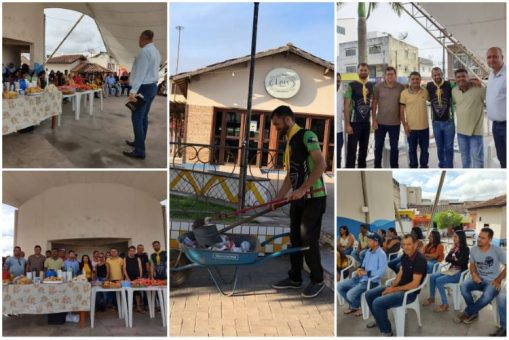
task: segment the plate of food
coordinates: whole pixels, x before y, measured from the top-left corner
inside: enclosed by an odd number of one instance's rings
[[[54,277],[47,277],[41,282],[45,284],[50,284],[63,283],[63,279],[62,278]]]
[[[3,286],[9,285],[10,284],[10,280],[8,279],[3,279]]]
[[[38,87],[31,87],[26,90],[25,93],[28,96],[37,96],[42,95],[44,94],[43,89],[42,89]]]
[[[102,288],[108,288],[106,289],[113,288],[121,288],[121,283],[119,282],[108,281],[104,281],[102,284]]]
[[[14,91],[4,91],[2,95],[3,99],[16,99],[18,97],[18,93]]]
[[[24,276],[19,276],[13,280],[14,284],[24,285],[28,284],[32,284],[33,283],[32,280]]]

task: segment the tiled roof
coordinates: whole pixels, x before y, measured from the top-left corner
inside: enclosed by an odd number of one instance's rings
[[[506,195],[502,195],[491,199],[472,206],[468,209],[470,210],[474,210],[486,208],[495,207],[501,207],[506,206]]]
[[[77,60],[86,60],[86,57],[82,55],[63,55],[59,56],[53,57],[46,62],[46,64],[71,64],[75,62]]]
[[[74,67],[71,71],[72,72],[87,73],[105,73],[114,72],[112,71],[107,69],[97,64],[93,63],[81,63]]]

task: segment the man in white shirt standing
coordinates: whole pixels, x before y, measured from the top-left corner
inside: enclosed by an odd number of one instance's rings
[[[493,47],[487,50],[487,61],[488,65],[492,70],[489,75],[486,93],[486,107],[488,119],[492,120],[492,130],[497,156],[502,168],[506,168],[506,68],[502,51],[499,47]]]
[[[144,101],[132,114],[132,121],[134,133],[134,141],[126,141],[126,144],[134,148],[132,152],[123,151],[124,156],[141,159],[145,159],[145,142],[148,126],[148,114],[150,110],[151,104],[157,93],[157,82],[159,78],[159,71],[161,59],[159,52],[153,43],[153,38],[154,34],[150,29],[142,32],[139,38],[139,45],[141,49],[136,57],[134,61],[130,79],[132,88],[129,93],[129,101],[134,102],[138,100],[137,96],[141,95]]]

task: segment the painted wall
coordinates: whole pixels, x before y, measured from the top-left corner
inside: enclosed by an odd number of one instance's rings
[[[29,200],[19,207],[14,242],[24,249],[32,250],[35,244],[40,244],[44,249],[48,246],[50,241],[72,239],[101,238],[110,238],[114,239],[127,238],[134,244],[143,243],[147,252],[152,249],[151,244],[153,240],[159,240],[165,249],[163,216],[160,202],[143,192],[124,185],[99,183],[89,183],[87,184],[75,184],[52,188],[45,191]]]
[[[31,68],[34,62],[42,63],[44,60],[44,34],[45,30],[44,23],[44,5],[33,3],[3,3],[3,38],[19,40],[33,44],[31,50]],[[12,61],[4,58],[2,62],[8,62]],[[22,17],[22,22],[19,21]]]
[[[477,222],[476,231],[477,233],[483,228],[485,224],[489,224],[489,226],[494,232],[494,241],[497,242],[500,240],[505,240],[507,232],[506,206],[503,207],[496,207],[481,209],[477,210]]]
[[[392,172],[388,171],[379,171],[375,172],[365,172],[365,176],[367,197],[367,204],[369,211],[369,218],[368,223],[370,231],[375,231],[379,229],[385,229],[395,226],[393,185]],[[347,225],[352,233],[356,236],[358,235],[360,224],[366,223],[366,215],[361,211],[364,204],[363,197],[361,171],[347,171],[338,173],[337,178],[337,215],[337,226]]]
[[[329,72],[324,76],[324,68],[304,59],[291,54],[285,57],[280,54],[256,60],[256,71],[254,79],[253,102],[253,110],[264,110],[271,111],[281,105],[289,105],[294,112],[334,116],[334,98],[335,92],[333,72]],[[231,108],[246,108],[247,100],[249,69],[249,63],[245,63],[201,75],[192,79],[188,87],[187,103],[190,105]],[[299,74],[301,81],[301,87],[299,93],[292,98],[286,100],[276,99],[270,96],[266,91],[264,85],[265,77],[270,70],[281,67],[293,69]]]

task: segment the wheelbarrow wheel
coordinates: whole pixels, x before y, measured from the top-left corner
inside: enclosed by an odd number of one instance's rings
[[[191,268],[186,270],[178,271],[170,271],[170,287],[175,288],[180,286],[185,283],[191,273]],[[179,250],[175,249],[170,249],[170,269],[189,264],[190,262],[186,255]]]

